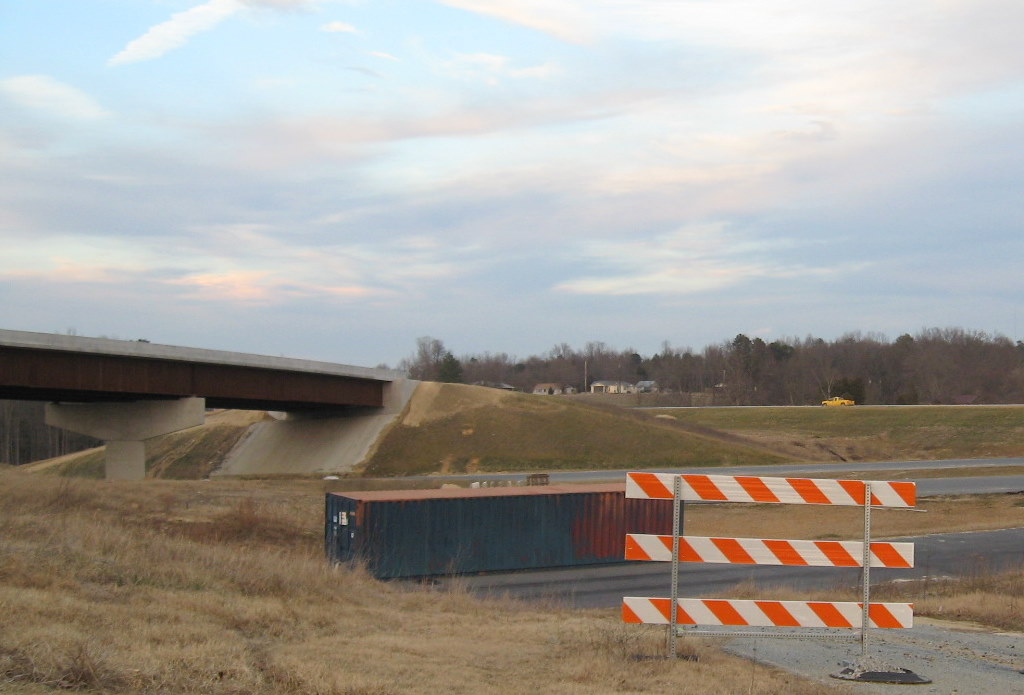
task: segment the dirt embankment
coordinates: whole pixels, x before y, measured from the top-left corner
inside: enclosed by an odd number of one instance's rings
[[[498,406],[509,401],[514,393],[498,389],[431,382],[422,382],[415,391],[401,419],[401,424],[410,427],[416,427],[445,419],[459,413],[478,408]]]
[[[652,413],[611,406],[592,405],[562,396],[540,396],[458,384],[422,383],[400,419],[387,430],[363,468],[365,475],[378,476],[421,474],[619,468],[781,462],[788,459],[769,448],[738,435],[655,417]]]

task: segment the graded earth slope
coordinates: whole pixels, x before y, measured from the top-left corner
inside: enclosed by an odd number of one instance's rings
[[[386,431],[360,471],[368,476],[505,471],[539,471],[565,469],[637,468],[770,463],[786,461],[788,457],[736,435],[729,435],[641,412],[593,406],[560,396],[539,396],[473,386],[425,382],[421,384],[402,417]]]

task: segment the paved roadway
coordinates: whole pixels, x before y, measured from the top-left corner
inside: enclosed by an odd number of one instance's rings
[[[619,607],[623,596],[668,596],[670,587],[670,563],[627,563],[591,567],[525,571],[460,577],[456,580],[442,580],[441,584],[454,581],[474,592],[484,595],[505,595],[528,600],[551,600],[585,608]],[[896,539],[915,542],[915,569],[891,569],[871,568],[872,583],[903,579],[963,575],[982,570],[1024,566],[1024,528],[995,531],[944,534]],[[837,587],[858,586],[859,568],[813,568],[684,563],[680,572],[681,593],[691,597],[711,596],[737,583],[750,580],[763,587],[790,586],[806,589],[820,588],[827,593]]]
[[[643,469],[658,472],[746,475],[812,476],[833,471],[849,472],[898,471],[957,469],[980,469],[998,467],[1022,467],[1021,476],[1009,476],[1020,481],[1020,487],[1014,489],[1024,489],[1024,457],[990,459],[960,459],[933,461],[847,462],[833,463],[783,464],[756,466],[669,468]],[[484,482],[500,485],[507,482],[517,484],[525,483],[526,473],[504,473],[442,476],[411,476],[402,480],[438,483],[451,482],[464,485],[468,482]],[[550,484],[614,482],[621,482],[629,469],[611,470],[550,472],[549,477]],[[979,482],[965,483],[961,492],[936,491],[932,493],[918,491],[923,496],[946,494],[975,494],[1011,491],[1001,488],[1013,484],[1004,479],[1002,483],[990,485]],[[929,479],[918,480],[919,486],[932,487]],[[985,478],[989,480],[1000,480],[1000,478]],[[943,489],[940,484],[935,490]]]
[[[552,600],[582,607],[617,607],[625,595],[646,596],[668,595],[670,583],[669,563],[630,563],[589,567],[525,571],[462,577],[441,582],[457,581],[475,593],[505,595],[530,600]],[[915,542],[915,569],[872,569],[872,582],[928,577],[964,575],[980,570],[1024,566],[1024,528],[1006,530],[932,535],[901,539]],[[715,594],[736,583],[749,580],[761,586],[785,585],[798,587],[830,589],[839,586],[855,586],[859,580],[859,569],[845,568],[759,567],[739,565],[687,564],[681,570],[682,592],[693,597]],[[804,475],[837,470],[858,472],[1008,466],[1024,466],[1024,458],[1002,459],[824,465],[814,464],[694,469],[678,469],[674,472],[737,474]],[[926,478],[918,480],[918,494],[922,497],[943,495],[1024,492],[1024,474],[1017,476]],[[623,472],[552,473],[551,483],[606,480]]]

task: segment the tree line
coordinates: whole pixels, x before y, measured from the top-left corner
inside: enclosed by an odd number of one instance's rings
[[[666,340],[658,354],[644,356],[632,349],[616,350],[601,342],[587,342],[581,350],[562,343],[543,354],[520,360],[501,352],[455,357],[438,338],[418,338],[416,353],[400,362],[399,368],[415,379],[507,386],[530,392],[537,383],[555,383],[586,391],[594,380],[655,381],[662,392],[707,395],[718,405],[809,405],[833,396],[847,397],[861,404],[911,404],[1024,403],[1024,342],[956,328],[931,328],[913,335],[905,334],[892,341],[874,334],[849,333],[831,342],[815,337],[779,339],[771,342],[741,334],[697,352],[689,348],[673,348]]]
[[[0,462],[15,465],[62,455],[99,445],[99,440],[49,426],[44,423],[44,403],[31,401],[0,400]]]

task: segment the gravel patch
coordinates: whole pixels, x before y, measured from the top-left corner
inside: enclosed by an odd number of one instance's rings
[[[907,692],[949,695],[1010,695],[1024,692],[1024,633],[1008,633],[970,624],[915,617],[915,626],[909,630],[890,629],[870,632],[866,661],[862,664],[873,670],[881,666],[907,670],[933,682],[919,685],[894,685],[845,681],[830,677],[847,666],[860,662],[861,650],[859,642],[846,642],[757,638],[732,639],[725,642],[725,651],[836,687],[839,692],[854,691],[868,695]]]

